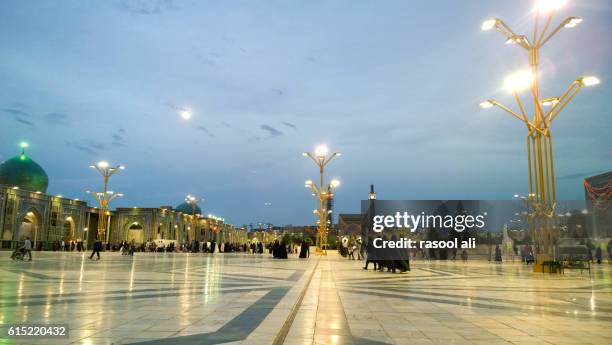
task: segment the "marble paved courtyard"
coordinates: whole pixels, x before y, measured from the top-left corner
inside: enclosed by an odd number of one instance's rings
[[[362,270],[363,261],[347,261],[334,253],[322,258],[275,260],[266,255],[226,254],[190,254],[138,253],[133,258],[105,252],[101,261],[90,261],[86,255],[78,253],[35,253],[33,262],[11,262],[8,252],[0,252],[0,310],[1,344],[257,344],[612,344],[612,271],[609,264],[596,265],[591,273],[568,272],[564,275],[545,275],[531,273],[530,268],[517,263],[494,264],[481,261],[467,262],[412,262],[412,272],[401,274]],[[66,324],[69,328],[69,338],[43,339],[5,337],[8,325],[25,323]]]

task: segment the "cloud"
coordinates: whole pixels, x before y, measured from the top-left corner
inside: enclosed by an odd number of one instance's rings
[[[274,88],[270,90],[275,93],[275,94],[279,96],[283,96],[284,95],[286,91],[283,89]]]
[[[225,127],[229,128],[233,128],[230,124],[224,121],[222,123]]]
[[[172,0],[124,0],[119,3],[120,9],[132,14],[141,15],[156,15],[160,14],[163,10],[171,9],[175,7]]]
[[[292,124],[293,123],[283,121],[283,122],[280,123],[288,127],[295,129],[297,129],[296,125]]]
[[[98,155],[99,151],[103,151],[108,150],[108,146],[104,144],[87,141],[76,142],[66,141],[65,144],[67,146],[92,155]]]
[[[58,112],[53,112],[45,115],[45,120],[49,123],[54,125],[65,126],[69,126],[68,117],[66,114]]]
[[[123,134],[125,133],[125,130],[121,128],[120,129],[116,131],[118,132],[112,134],[112,138],[113,142],[112,145],[116,147],[125,147],[126,145],[125,138]]]
[[[260,130],[261,129],[268,132],[270,136],[274,137],[275,136],[283,136],[284,134],[284,133],[266,124],[264,124],[260,126]]]
[[[188,109],[184,107],[176,105],[170,102],[166,103],[166,104],[170,109],[175,110],[179,112],[184,111],[188,111]]]
[[[8,114],[12,115],[14,120],[20,123],[30,126],[34,126],[34,123],[30,120],[32,115],[21,110],[13,108],[7,108],[3,110]]]
[[[211,137],[215,137],[215,135],[209,131],[206,127],[202,126],[198,126],[197,129],[203,132],[208,136]]]

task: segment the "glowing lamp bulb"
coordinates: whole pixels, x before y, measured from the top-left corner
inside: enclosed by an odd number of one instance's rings
[[[320,145],[315,148],[315,153],[317,157],[324,157],[327,155],[328,151],[328,147],[324,145]]]
[[[481,30],[483,31],[487,31],[493,28],[494,28],[497,23],[497,19],[491,19],[484,21],[481,26]]]
[[[539,12],[546,13],[547,13],[561,9],[567,2],[567,0],[538,0],[536,3],[535,10]]]
[[[585,86],[591,86],[596,85],[600,83],[600,81],[597,77],[593,76],[585,76],[580,79],[580,82]]]
[[[484,109],[493,107],[494,104],[491,101],[487,100],[488,101],[484,101],[479,104],[481,108],[483,108]]]
[[[533,82],[533,73],[529,70],[523,70],[510,75],[505,79],[504,83],[504,87],[510,92],[517,92],[525,89],[531,86]]]

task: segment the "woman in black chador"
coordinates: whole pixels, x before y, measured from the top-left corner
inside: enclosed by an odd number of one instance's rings
[[[278,240],[276,240],[273,242],[272,249],[272,253],[274,258],[278,258],[279,256],[279,249],[280,245]]]
[[[287,248],[287,244],[283,241],[281,241],[278,250],[278,257],[276,258],[283,259],[287,259],[288,257]]]
[[[377,255],[379,259],[378,262],[378,269],[381,273],[386,267],[387,271],[394,271],[394,263],[392,253],[388,250],[390,249],[384,249],[381,248],[377,249]],[[383,235],[381,240],[386,243],[389,239],[387,235]]]
[[[376,249],[373,244],[373,237],[369,236],[366,244],[366,250],[367,256],[365,265],[364,269],[367,270],[368,268],[369,263],[372,262],[374,266],[374,269],[376,272],[378,264],[378,259],[376,256]]]
[[[400,271],[400,273],[407,272],[405,271],[410,271],[409,258],[409,250],[401,248],[392,249],[394,262],[393,267],[393,272],[394,274],[396,269]],[[394,233],[391,238],[392,241],[396,242],[398,239]]]
[[[304,240],[303,239],[300,250],[299,258],[308,258],[309,256],[309,247],[308,243]]]
[[[496,245],[495,252],[495,262],[500,263],[502,262],[502,253],[500,248],[499,245]]]

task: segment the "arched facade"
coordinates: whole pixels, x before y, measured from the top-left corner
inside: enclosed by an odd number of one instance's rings
[[[0,187],[0,248],[14,248],[27,236],[34,242],[35,247],[42,245],[42,249],[50,249],[53,242],[59,242],[68,238],[77,242],[86,241],[87,217],[89,207],[82,201],[12,188]]]

